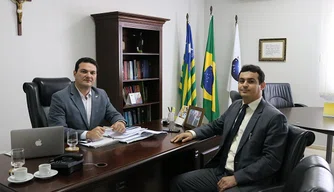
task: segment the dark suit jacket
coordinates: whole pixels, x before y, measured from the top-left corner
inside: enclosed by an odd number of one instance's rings
[[[238,187],[243,191],[251,191],[262,186],[266,186],[272,184],[275,174],[281,166],[285,150],[288,130],[286,117],[274,107],[262,99],[257,108],[254,112],[244,132],[239,144],[234,161],[234,175],[236,179]],[[242,100],[235,101],[221,117],[209,124],[194,129],[197,138],[201,139],[216,135],[222,135],[222,141],[218,152],[209,164],[212,167],[218,167],[220,160],[222,149],[224,146],[224,142],[229,132],[242,104]],[[225,165],[220,165],[220,167],[225,167]],[[226,159],[222,161],[226,163]]]
[[[121,120],[125,122],[123,117],[113,106],[110,102],[108,97],[105,91],[98,88],[92,87],[92,109],[91,114],[90,125],[88,125],[87,117],[85,109],[82,100],[78,91],[73,83],[62,90],[57,92],[53,94],[52,98],[49,112],[48,117],[48,122],[49,126],[64,126],[67,132],[70,129],[75,129],[80,134],[85,131],[93,129],[97,126],[102,125],[104,121],[106,121],[113,125],[116,122]]]

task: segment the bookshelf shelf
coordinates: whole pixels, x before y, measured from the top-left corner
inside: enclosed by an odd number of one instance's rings
[[[157,78],[146,78],[144,79],[129,80],[123,80],[123,83],[140,82],[145,81],[158,81],[161,79]]]
[[[95,21],[96,39],[96,59],[99,65],[97,81],[97,87],[104,89],[107,93],[111,102],[118,111],[126,118],[128,125],[142,123],[162,118],[162,31],[163,24],[170,19],[120,12],[109,12],[91,15]],[[143,100],[143,104],[129,105],[125,105],[127,95],[132,92],[140,92]]]
[[[123,53],[123,55],[136,56],[159,56],[159,53]]]
[[[148,103],[138,104],[130,105],[126,105],[122,108],[125,109],[129,109],[139,107],[148,106],[156,104],[159,104],[159,102],[152,102]]]

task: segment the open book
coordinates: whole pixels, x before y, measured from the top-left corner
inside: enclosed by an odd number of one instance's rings
[[[135,127],[128,127],[124,133],[115,132],[111,129],[108,127],[105,132],[102,139],[101,140],[88,142],[84,141],[80,141],[80,144],[85,146],[90,147],[96,148],[120,142],[125,143],[130,143],[144,139],[152,136],[156,134],[167,133],[164,131],[155,131],[144,128],[137,126],[133,126]]]

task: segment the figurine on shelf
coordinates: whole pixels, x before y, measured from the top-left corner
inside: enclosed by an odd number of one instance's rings
[[[138,41],[137,44],[137,51],[138,53],[142,53],[143,51],[143,47],[144,41],[142,36],[142,32],[140,32],[140,33],[137,40]]]

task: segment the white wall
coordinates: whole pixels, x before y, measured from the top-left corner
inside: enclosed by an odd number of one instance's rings
[[[83,56],[89,56],[95,58],[95,26],[90,14],[95,13],[114,11],[121,11],[154,16],[172,19],[164,25],[163,38],[163,69],[164,73],[163,80],[164,93],[163,100],[164,114],[167,114],[167,106],[177,106],[177,88],[185,40],[185,16],[188,11],[192,23],[193,35],[197,55],[203,54],[205,48],[196,48],[202,45],[204,18],[202,12],[204,4],[204,0],[170,0],[166,1],[160,0],[143,0],[139,1],[123,0],[42,0],[35,0],[23,4],[23,36],[17,36],[15,6],[10,0],[0,0],[0,21],[1,25],[0,36],[0,53],[2,73],[0,77],[0,85],[2,89],[0,96],[1,115],[0,120],[0,151],[10,150],[10,140],[9,136],[10,130],[26,128],[30,128],[31,126],[27,109],[25,95],[22,89],[23,82],[30,81],[35,77],[57,77],[66,76],[72,79],[72,73],[76,60]]]
[[[220,85],[219,92],[222,96],[220,101],[223,112],[227,107],[228,96],[226,89],[233,46],[235,15],[238,15],[239,28],[241,47],[241,55],[243,64],[252,64],[259,65],[264,71],[266,75],[266,82],[289,82],[291,86],[295,103],[303,103],[309,106],[323,106],[323,101],[319,95],[319,55],[321,19],[321,10],[322,4],[329,4],[330,0],[224,0],[212,0],[206,2],[206,13],[212,4],[215,17],[216,55],[218,79]],[[287,47],[286,62],[258,62],[258,46],[260,38],[287,38]],[[317,134],[315,144],[320,145],[326,145],[326,136],[321,134]]]
[[[24,4],[23,31],[23,36],[17,36],[16,25],[15,5],[9,0],[1,0],[0,5],[0,54],[2,70],[0,77],[0,84],[3,90],[0,99],[1,112],[0,121],[0,151],[9,150],[10,146],[9,131],[15,129],[30,128],[31,126],[26,105],[25,95],[22,89],[23,82],[30,81],[35,77],[55,77],[66,76],[72,79],[72,72],[75,61],[82,56],[95,57],[95,34],[94,23],[89,14],[113,11],[121,11],[167,18],[172,19],[164,25],[163,42],[163,110],[163,116],[167,115],[167,106],[179,106],[177,89],[184,50],[185,36],[185,16],[188,11],[190,15],[190,23],[192,27],[195,55],[197,82],[198,105],[202,107],[202,92],[200,84],[209,20],[209,6],[212,5],[215,18],[215,33],[216,57],[221,113],[227,108],[228,98],[226,88],[233,45],[234,31],[234,17],[236,13],[239,18],[239,24],[242,60],[244,64],[249,63],[260,65],[266,74],[266,82],[289,82],[292,87],[294,101],[312,106],[322,106],[323,102],[318,93],[318,75],[320,15],[321,3],[326,3],[333,0],[196,0],[144,0],[140,1],[122,0],[48,0],[28,2]],[[258,39],[263,38],[275,38],[282,37],[287,38],[287,62],[258,62]],[[316,144],[325,145],[325,136],[317,134]]]

